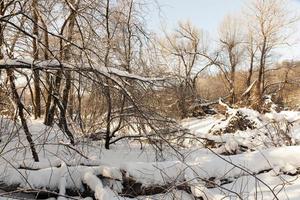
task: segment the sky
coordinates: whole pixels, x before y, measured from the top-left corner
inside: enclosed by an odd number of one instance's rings
[[[219,23],[220,23],[225,15],[232,13],[239,12],[239,11],[247,0],[158,0],[161,10],[161,12],[153,13],[154,17],[152,21],[151,20],[152,27],[157,28],[158,31],[161,26],[167,25],[170,27],[174,27],[179,20],[190,20],[194,24],[199,27],[207,31],[212,32],[216,31]],[[162,19],[158,17],[162,15]]]
[[[217,40],[218,32],[218,27],[221,22],[226,15],[231,14],[238,14],[242,9],[245,6],[251,1],[249,0],[157,0],[160,7],[160,11],[152,12],[150,13],[149,27],[157,33],[162,33],[161,29],[165,26],[167,30],[173,30],[179,20],[184,21],[189,20],[196,26],[209,33],[210,38]],[[278,55],[280,60],[291,59],[300,59],[300,34],[294,34],[291,38],[289,42],[293,46],[286,46],[278,50]],[[288,0],[289,7],[300,14],[300,0]],[[296,30],[300,31],[300,22],[296,26]]]

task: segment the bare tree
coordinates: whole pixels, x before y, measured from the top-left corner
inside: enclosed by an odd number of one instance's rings
[[[203,50],[203,46],[201,45],[202,37],[202,32],[196,28],[189,22],[183,23],[180,22],[177,28],[173,34],[167,34],[164,40],[160,43],[162,51],[166,60],[170,62],[166,64],[171,66],[179,85],[177,92],[179,96],[179,100],[178,104],[181,112],[181,117],[183,118],[187,117],[188,107],[188,101],[191,97],[196,98],[196,86],[194,77],[196,69],[197,63],[199,60],[200,54]]]
[[[247,79],[246,85],[248,89],[251,85],[251,82],[253,74],[255,61],[256,55],[256,53],[258,49],[256,45],[254,43],[253,33],[249,32],[248,32],[247,36],[246,45],[246,53],[248,58],[249,56],[249,69]]]
[[[21,98],[17,90],[16,84],[15,83],[15,79],[14,70],[12,69],[6,69],[6,74],[8,79],[10,91],[13,100],[16,105],[16,111],[21,121],[22,126],[27,140],[29,144],[30,148],[34,161],[38,162],[39,158],[33,141],[32,136],[29,130],[24,112],[25,108],[23,102],[22,104]],[[10,15],[9,10],[10,12],[9,8],[11,5],[16,7],[15,2],[11,1],[12,2],[7,2],[1,1],[0,4],[0,10],[1,16]],[[3,44],[4,46],[5,39],[4,35],[5,29],[7,26],[4,22],[0,21],[0,48]],[[0,58],[3,59],[4,57],[3,53],[1,48],[0,53]],[[14,38],[18,38],[19,34],[17,33]],[[12,40],[15,41],[11,44],[13,45],[16,40]],[[11,54],[8,56],[12,56]]]
[[[254,0],[250,5],[249,9],[247,13],[247,17],[250,21],[249,22],[249,27],[253,37],[254,42],[257,47],[258,51],[258,76],[256,86],[256,105],[260,105],[265,89],[265,81],[266,69],[268,66],[268,61],[271,57],[275,49],[285,44],[290,34],[289,28],[298,19],[294,16],[291,16],[291,12],[286,8],[287,3],[279,0],[272,0],[268,1],[264,0]]]
[[[221,24],[219,30],[221,50],[220,54],[223,55],[220,62],[224,70],[224,74],[229,84],[230,92],[230,103],[233,104],[236,102],[236,92],[235,90],[236,84],[235,80],[237,68],[240,63],[242,59],[243,50],[242,41],[243,34],[241,30],[240,22],[237,17],[229,16],[225,17],[224,21]]]

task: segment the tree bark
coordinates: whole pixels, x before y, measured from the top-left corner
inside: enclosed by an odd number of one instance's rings
[[[70,140],[73,145],[74,143],[74,138],[71,132],[69,131],[67,123],[67,118],[66,120],[70,91],[72,86],[71,81],[72,77],[71,72],[67,70],[67,71],[64,72],[65,80],[66,78],[65,86],[63,90],[62,102],[62,106],[60,109],[60,125],[69,137]],[[68,41],[72,41],[74,32],[76,16],[76,10],[73,10],[73,6],[72,9],[70,6],[70,10],[71,14],[69,18],[67,33],[67,39]],[[70,45],[66,45],[64,49],[63,54],[63,60],[68,61],[72,60],[71,59],[71,52]],[[78,8],[78,4],[74,6],[74,0],[69,3],[76,8],[77,6]],[[76,2],[79,3],[79,2],[80,1]]]
[[[264,81],[263,78],[264,78],[265,64],[266,46],[266,37],[264,37],[262,46],[261,50],[260,61],[259,70],[258,79],[256,87],[256,100],[255,104],[260,105],[261,105],[262,97],[262,86]]]
[[[46,83],[47,88],[45,92],[46,92],[45,109],[44,124],[48,124],[49,122],[49,118],[48,120],[49,115],[52,98],[53,87],[52,82],[52,78],[50,73],[46,71]],[[49,58],[49,54],[50,48],[49,41],[48,28],[43,18],[37,10],[38,14],[38,15],[44,29],[43,35],[44,37],[44,60],[48,60]]]
[[[58,71],[57,71],[55,79],[54,88],[51,90],[53,90],[53,94],[54,98],[48,97],[52,99],[50,102],[50,105],[52,101],[52,104],[50,107],[48,112],[46,112],[47,116],[45,116],[45,119],[44,124],[48,126],[52,126],[53,124],[54,118],[56,107],[56,106],[59,102],[58,97],[59,99],[59,94],[61,82],[62,71],[60,70]],[[51,93],[50,95],[52,95]]]
[[[35,148],[34,142],[33,142],[31,133],[30,132],[25,118],[24,111],[24,106],[21,101],[14,82],[14,75],[13,70],[9,69],[6,71],[9,79],[12,95],[18,110],[18,114],[20,118],[23,129],[26,135],[26,138],[30,146],[31,151],[33,158],[35,162],[39,162],[39,158]]]
[[[34,61],[39,59],[38,38],[39,36],[38,27],[38,23],[37,4],[37,0],[32,0],[32,7],[33,23],[34,21],[33,28],[33,32],[34,37],[32,41],[33,52],[32,53]],[[40,83],[39,78],[40,80],[40,74],[38,69],[36,69],[33,71],[34,77],[34,101],[34,113],[35,119],[40,118],[41,116],[41,94]]]

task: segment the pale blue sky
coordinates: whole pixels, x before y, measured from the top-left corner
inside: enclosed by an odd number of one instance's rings
[[[211,32],[215,32],[219,24],[222,20],[225,15],[232,13],[238,12],[242,7],[247,0],[157,0],[161,8],[162,13],[152,13],[153,17],[150,22],[152,27],[159,30],[161,24],[170,27],[175,26],[179,20],[190,20],[194,24],[199,27],[207,31]],[[161,14],[162,18],[159,18],[159,14]]]
[[[161,12],[155,11],[151,12],[149,23],[151,29],[160,34],[162,26],[167,27],[168,30],[174,28],[179,20],[183,21],[188,20],[198,27],[209,33],[211,38],[217,38],[218,27],[222,20],[225,15],[238,13],[248,2],[249,4],[250,0],[157,0],[157,1],[161,8]],[[293,48],[287,47],[281,50],[280,53],[283,57],[282,59],[288,58],[289,59],[293,59],[300,58],[300,34],[295,34],[292,39],[291,43],[294,43]],[[289,0],[289,6],[300,14],[300,0]],[[300,32],[300,24],[298,28]]]

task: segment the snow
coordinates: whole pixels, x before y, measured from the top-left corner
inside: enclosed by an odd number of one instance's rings
[[[279,166],[283,167],[288,163],[295,166],[300,167],[300,160],[297,154],[300,153],[300,147],[296,146],[290,146],[288,147],[275,148],[261,151],[250,152],[245,154],[241,154],[230,156],[221,156],[213,153],[205,155],[198,154],[199,155],[194,156],[194,162],[191,166],[192,169],[186,169],[188,170],[192,170],[199,176],[203,178],[208,178],[212,177],[219,178],[228,178],[243,174],[246,175],[249,171],[252,173],[257,173],[263,170]],[[242,170],[243,167],[247,168]],[[203,158],[205,156],[205,161]],[[194,177],[190,177],[191,179]]]
[[[238,109],[229,109],[227,117],[218,115],[200,119],[194,118],[186,119],[180,122],[181,126],[190,130],[196,139],[188,138],[184,141],[185,147],[176,152],[166,146],[163,153],[163,158],[158,163],[157,154],[150,144],[144,144],[144,149],[140,149],[140,143],[128,140],[120,141],[109,150],[103,149],[103,142],[83,140],[74,147],[76,151],[68,147],[68,138],[55,126],[51,128],[44,126],[40,120],[28,120],[29,128],[33,136],[41,162],[33,162],[25,136],[19,125],[14,123],[8,119],[2,118],[0,125],[2,131],[0,147],[1,151],[0,164],[0,181],[9,185],[19,184],[19,187],[24,188],[48,189],[58,191],[58,199],[67,199],[66,194],[67,189],[76,188],[80,191],[84,190],[86,184],[95,194],[95,198],[100,200],[113,199],[130,199],[120,196],[124,188],[123,179],[131,179],[145,187],[187,184],[192,193],[188,193],[175,187],[171,187],[167,192],[160,194],[137,196],[132,199],[193,199],[197,197],[205,199],[253,199],[273,199],[275,194],[280,199],[299,199],[297,192],[300,188],[300,180],[298,180],[300,165],[300,112],[292,111],[272,112],[264,114],[245,108]],[[218,135],[211,135],[210,130],[215,127],[222,128],[226,127],[228,121],[236,112],[240,112],[256,123],[257,128]],[[290,146],[277,139],[282,136],[276,136],[279,132],[270,124],[278,124],[278,128],[284,130],[288,127],[288,134],[294,142]],[[206,139],[216,142],[216,146],[208,147],[204,145]],[[246,150],[240,151],[241,144]]]
[[[90,172],[88,172],[84,174],[83,178],[83,182],[87,184],[95,193],[95,198],[99,200],[102,200],[103,198],[103,194],[102,194],[104,191],[103,186],[101,180],[96,177],[95,175]]]
[[[90,172],[86,172],[83,177],[83,182],[87,184],[95,193],[95,198],[98,200],[110,200],[117,199],[119,198],[117,194],[113,192],[110,188],[106,187],[104,187],[101,181],[97,176]]]
[[[275,199],[275,194],[278,199],[295,200],[299,199],[299,186],[300,182],[298,178],[288,176],[284,175],[278,176],[274,176],[272,172],[262,174],[255,177],[251,176],[244,176],[240,177],[232,183],[224,185],[224,189],[223,190],[219,188],[209,190],[214,194],[213,199],[217,200],[226,199],[267,199]],[[263,184],[257,181],[257,177],[258,178],[263,181],[269,188]],[[237,193],[241,197],[238,198]],[[233,193],[235,190],[237,194]],[[270,188],[273,190],[271,192]],[[228,191],[224,190],[227,189]]]
[[[165,194],[161,194],[149,196],[140,196],[135,199],[139,200],[195,200],[195,198],[191,196],[191,195],[184,191],[176,190],[172,191],[168,192],[170,193]]]
[[[62,67],[74,70],[79,69],[82,71],[93,72],[99,73],[105,76],[109,77],[112,75],[119,77],[132,79],[145,82],[162,81],[165,79],[163,78],[154,78],[144,77],[139,75],[133,74],[123,70],[117,69],[117,67],[109,67],[97,66],[100,64],[96,63],[89,63],[89,65],[84,65],[82,64],[78,67],[71,63],[62,63],[57,60],[35,60],[31,58],[21,59],[9,59],[8,58],[0,60],[0,69],[2,68],[4,69],[10,66],[23,68],[26,69],[30,69],[35,67],[41,69],[50,70],[57,69],[61,69]]]
[[[111,167],[105,166],[100,166],[99,167],[95,167],[91,168],[93,169],[95,174],[100,174],[105,177],[117,180],[122,180],[122,174],[119,168],[113,167],[109,166]]]
[[[184,166],[181,162],[177,161],[168,161],[164,162],[155,162],[151,163],[145,162],[127,163],[122,166],[121,168],[127,172],[126,176],[131,177],[133,177],[136,181],[143,184],[143,186],[158,185],[163,185],[167,183],[171,183],[175,181],[183,181],[184,177]]]

